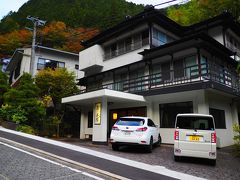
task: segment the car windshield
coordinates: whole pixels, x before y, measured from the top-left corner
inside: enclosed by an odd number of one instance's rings
[[[204,117],[198,116],[200,117],[193,116],[195,117],[187,116],[178,116],[177,119],[176,128],[183,129],[190,129],[207,130],[214,130],[213,118],[209,117]]]
[[[137,119],[139,118],[120,118],[116,123],[116,125],[129,126],[142,126],[144,123],[144,119],[139,119],[141,118]]]

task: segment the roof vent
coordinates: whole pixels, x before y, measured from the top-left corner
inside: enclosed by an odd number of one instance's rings
[[[154,6],[152,5],[147,5],[144,7],[144,11],[150,11],[154,9]]]

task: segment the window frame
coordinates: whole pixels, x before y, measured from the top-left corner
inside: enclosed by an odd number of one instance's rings
[[[55,62],[57,64],[56,68],[65,68],[65,66],[65,62],[59,61],[54,60],[45,58],[39,57],[37,63],[37,70],[42,70],[46,68],[46,63],[47,65],[46,61],[53,62]],[[62,67],[60,67],[60,64],[63,64],[64,66]],[[39,65],[43,66],[43,68],[39,68]],[[41,61],[43,62],[40,62]]]
[[[226,114],[224,109],[221,109],[209,107],[209,114],[213,116],[214,118],[215,125],[215,129],[227,129],[226,124]],[[220,122],[218,121],[219,119],[220,118],[224,118],[221,120],[225,121],[223,123],[224,126],[222,127],[218,127],[221,125],[217,122]],[[214,113],[218,114],[218,116],[219,118],[216,118],[211,111],[211,110],[214,111],[219,111]]]
[[[185,106],[185,108],[189,108],[190,106],[190,111],[188,112],[184,112],[187,113],[193,113],[193,101],[187,101],[185,102],[179,102],[167,103],[159,104],[159,120],[160,128],[168,129],[175,128],[175,123],[176,117],[175,115],[174,119],[170,120],[170,124],[168,121],[168,123],[165,122],[164,124],[163,121],[165,119],[161,119],[163,118],[163,115],[161,115],[162,111],[162,107],[160,106],[167,106],[168,104],[167,110],[171,105],[173,106],[169,108],[173,108],[176,109],[176,105],[179,104],[184,104],[184,103],[188,106]],[[179,113],[185,113],[183,112],[177,112],[176,115]],[[170,125],[172,126],[170,128],[169,124]],[[175,109],[174,111],[176,111]],[[167,124],[167,127],[166,125]]]

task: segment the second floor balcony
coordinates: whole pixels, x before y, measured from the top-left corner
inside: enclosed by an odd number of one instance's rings
[[[137,94],[150,95],[156,90],[160,93],[167,93],[183,91],[189,90],[204,89],[210,88],[215,89],[226,92],[236,95],[240,95],[240,83],[238,74],[234,71],[232,71],[219,65],[215,64],[203,63],[205,64],[191,66],[186,68],[176,69],[159,73],[146,75],[140,77],[128,79],[123,81],[119,81],[111,83],[105,84],[103,83],[100,85],[90,86],[83,90],[79,93],[84,93],[97,90],[104,89],[109,89],[119,91],[132,93]]]

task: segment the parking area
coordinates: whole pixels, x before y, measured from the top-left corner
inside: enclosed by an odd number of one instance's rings
[[[154,148],[152,153],[146,153],[144,148],[138,147],[132,146],[134,147],[123,147],[118,151],[113,151],[110,144],[108,146],[100,145],[93,145],[90,141],[68,140],[64,139],[63,141],[73,144],[81,146],[105,153],[145,163],[159,166],[163,166],[169,169],[204,178],[211,179],[239,179],[240,175],[240,159],[234,155],[234,151],[233,147],[229,147],[218,149],[217,156],[217,162],[216,166],[209,165],[208,161],[203,159],[184,158],[179,162],[175,162],[173,158],[173,145],[162,145],[159,147]]]

